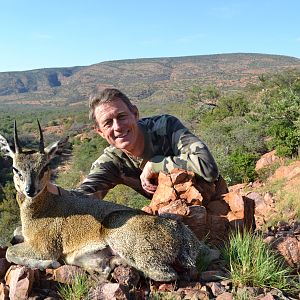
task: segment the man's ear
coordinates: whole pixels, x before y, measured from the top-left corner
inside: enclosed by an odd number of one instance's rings
[[[138,108],[134,105],[132,109],[132,111],[135,116],[136,120],[140,119],[139,118],[139,112]]]
[[[103,133],[97,124],[96,126],[95,124],[94,129],[102,138],[105,138]]]

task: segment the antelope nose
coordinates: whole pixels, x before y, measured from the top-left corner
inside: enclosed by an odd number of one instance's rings
[[[30,185],[28,185],[25,187],[25,191],[27,195],[27,196],[32,197],[34,196],[35,191],[34,186]]]

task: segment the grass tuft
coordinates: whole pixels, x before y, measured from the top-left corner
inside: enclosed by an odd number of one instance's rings
[[[231,274],[231,279],[234,286],[270,287],[288,291],[290,291],[299,284],[290,278],[291,268],[285,267],[283,261],[272,251],[268,247],[264,242],[262,237],[250,233],[246,231],[242,233],[237,232],[230,237],[230,242],[223,250],[223,255],[229,267],[229,270]]]
[[[61,298],[65,300],[78,300],[85,299],[88,295],[89,289],[90,287],[88,277],[87,275],[77,275],[72,284],[64,285],[60,284],[58,288],[58,293]]]

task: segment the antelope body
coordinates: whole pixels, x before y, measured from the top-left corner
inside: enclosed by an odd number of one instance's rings
[[[0,147],[2,151],[13,159],[14,181],[18,193],[17,198],[20,209],[22,232],[25,242],[11,246],[7,250],[7,260],[14,263],[41,269],[58,266],[62,263],[76,265],[86,269],[101,272],[106,272],[110,270],[113,254],[119,257],[128,264],[143,272],[145,276],[158,281],[168,281],[175,280],[178,275],[174,268],[175,265],[185,269],[195,268],[196,257],[200,254],[210,260],[218,256],[217,251],[209,248],[194,235],[183,223],[170,219],[149,215],[144,212],[114,203],[96,199],[85,195],[66,191],[61,195],[56,195],[49,192],[46,186],[50,179],[49,161],[56,155],[61,153],[67,142],[67,137],[45,148],[40,124],[38,123],[40,135],[40,144],[39,151],[23,151],[18,140],[16,125],[14,134],[15,146],[13,150],[4,137],[0,134]]]

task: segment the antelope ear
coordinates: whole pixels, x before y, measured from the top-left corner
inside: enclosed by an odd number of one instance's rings
[[[10,156],[12,158],[14,158],[15,154],[14,150],[12,149],[6,139],[0,134],[0,150],[5,154],[3,155]]]
[[[69,137],[68,136],[64,138],[58,141],[57,141],[45,148],[45,153],[48,154],[49,158],[53,158],[56,155],[60,155],[66,147],[67,146]]]

